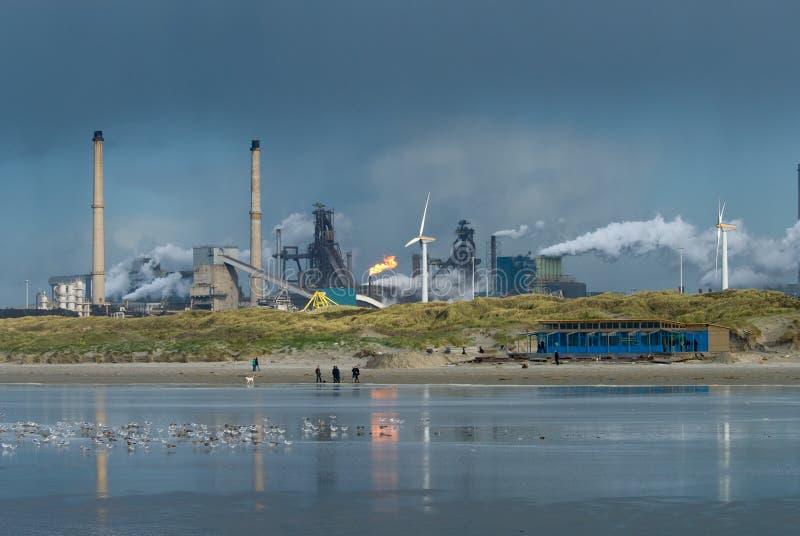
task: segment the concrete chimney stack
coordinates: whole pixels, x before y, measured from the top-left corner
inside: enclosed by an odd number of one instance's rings
[[[103,136],[102,131],[95,131],[93,139],[94,145],[94,158],[93,199],[92,209],[93,213],[93,252],[91,277],[92,281],[92,304],[100,306],[105,305],[105,296],[104,247],[104,208],[103,185]]]
[[[251,257],[251,265],[262,270],[261,227],[261,185],[260,162],[260,144],[259,140],[252,140],[251,149],[251,209],[250,213],[251,223],[251,241],[250,245]],[[256,276],[251,276],[250,287],[250,300],[252,306],[256,306],[263,290],[264,284],[264,278]]]

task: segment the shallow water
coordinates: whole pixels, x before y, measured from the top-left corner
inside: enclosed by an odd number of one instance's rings
[[[381,387],[326,384],[322,386],[275,386],[254,388],[212,388],[0,386],[0,439],[4,445],[0,461],[0,525],[14,534],[236,534],[255,532],[319,534],[406,534],[410,533],[521,534],[545,531],[575,534],[630,533],[747,534],[755,532],[794,533],[800,497],[800,389],[793,388],[709,387]],[[195,439],[170,437],[171,425],[220,435],[226,424],[254,428],[256,432],[210,447]],[[123,440],[102,444],[92,441],[98,422],[111,429],[135,422],[148,438],[128,448]],[[72,433],[62,444],[33,442],[39,432],[16,435],[21,421]],[[281,438],[263,433],[282,428]],[[81,434],[79,423],[85,423],[92,432]]]

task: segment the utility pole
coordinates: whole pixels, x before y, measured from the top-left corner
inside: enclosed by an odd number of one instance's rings
[[[472,268],[471,269],[472,273],[471,286],[472,301],[476,300],[475,299],[475,258],[476,257],[472,256],[471,261]]]
[[[29,309],[29,280],[26,279],[25,281],[26,287],[26,309]]]
[[[680,294],[684,294],[683,273],[683,254],[684,248],[679,248],[680,256],[680,283],[679,292]]]

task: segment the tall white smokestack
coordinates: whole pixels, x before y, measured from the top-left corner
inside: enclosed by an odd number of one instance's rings
[[[103,180],[103,138],[102,131],[95,131],[93,139],[94,145],[94,173],[93,182],[94,188],[92,209],[93,213],[93,253],[91,278],[92,276],[92,304],[97,305],[104,305],[105,299],[104,246],[104,215]]]
[[[251,259],[250,265],[260,269],[264,267],[262,265],[261,234],[261,197],[260,154],[260,144],[259,140],[252,140],[251,149],[251,209],[250,213],[251,223],[251,241],[250,245]],[[257,276],[251,276],[250,285],[250,297],[251,305],[256,306],[264,287],[264,279]]]

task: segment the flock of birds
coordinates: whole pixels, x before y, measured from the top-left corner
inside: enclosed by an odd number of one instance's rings
[[[154,449],[163,449],[169,453],[174,452],[180,447],[190,445],[193,449],[209,453],[222,449],[256,448],[263,446],[273,449],[289,449],[294,442],[287,433],[286,425],[272,424],[269,418],[263,418],[261,424],[208,426],[200,423],[172,423],[162,426],[154,425],[151,421],[131,422],[113,427],[102,423],[60,421],[50,425],[30,421],[3,424],[0,412],[0,456],[13,456],[18,448],[29,446],[34,449],[51,448],[63,451],[77,446],[83,455],[90,455],[93,451],[120,448],[132,453],[140,451],[149,452]],[[299,433],[304,441],[330,441],[349,438],[350,426],[340,423],[334,414],[326,418],[303,417]],[[378,426],[380,436],[389,436],[396,432],[404,421],[393,417],[381,417]],[[372,435],[371,428],[358,424],[354,430],[357,437]]]

